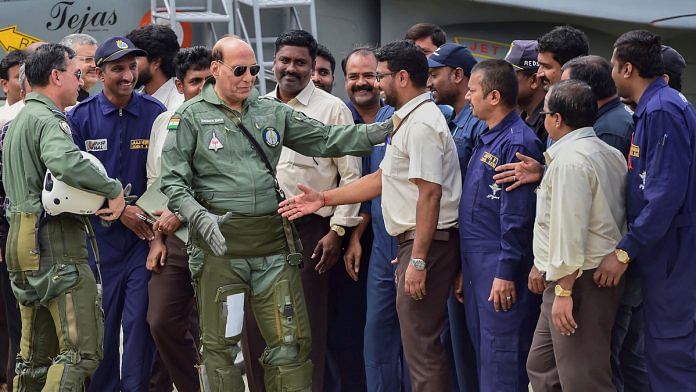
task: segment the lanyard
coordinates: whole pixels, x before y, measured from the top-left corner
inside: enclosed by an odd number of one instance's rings
[[[421,102],[406,114],[403,118],[399,124],[387,138],[386,141],[387,144],[391,144],[391,141],[396,133],[406,121],[409,116],[417,109],[421,106],[429,102],[432,102],[432,99],[429,98]]]

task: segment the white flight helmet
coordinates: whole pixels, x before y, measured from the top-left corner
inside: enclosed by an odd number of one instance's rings
[[[102,207],[106,199],[105,197],[74,188],[56,179],[48,169],[44,179],[42,194],[42,201],[44,209],[48,215],[54,216],[65,212],[82,215],[89,215],[93,214]],[[84,159],[88,160],[98,168],[102,173],[107,174],[106,170],[102,163],[94,156],[86,152],[81,152]]]

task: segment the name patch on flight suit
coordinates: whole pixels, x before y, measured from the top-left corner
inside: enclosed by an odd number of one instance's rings
[[[206,125],[223,124],[225,119],[219,118],[216,119],[201,119],[200,122],[201,124]]]
[[[144,149],[148,149],[149,147],[149,139],[131,139],[130,142],[130,149],[133,150]]]
[[[87,152],[91,152],[106,151],[108,150],[108,146],[107,139],[96,139],[92,140],[86,140],[85,143],[85,148]]]
[[[481,157],[480,161],[494,169],[497,167],[498,161],[500,159],[489,152],[485,152],[483,156]]]

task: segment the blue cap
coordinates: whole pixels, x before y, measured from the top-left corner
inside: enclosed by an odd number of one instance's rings
[[[528,69],[529,70],[535,70],[539,68],[538,57],[538,42],[535,40],[513,40],[510,49],[504,59],[511,64],[516,71]]]
[[[445,43],[436,50],[428,59],[428,66],[431,68],[438,68],[447,66],[454,68],[462,68],[466,76],[469,77],[471,73],[472,68],[476,65],[477,61],[467,46],[451,43]]]
[[[96,66],[100,67],[107,62],[115,61],[127,55],[143,56],[147,56],[147,52],[138,48],[127,38],[118,36],[107,39],[99,46],[95,54],[95,58]]]

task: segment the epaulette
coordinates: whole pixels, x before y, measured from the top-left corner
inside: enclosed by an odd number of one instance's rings
[[[67,118],[65,113],[57,109],[53,108],[49,108],[50,111],[59,118],[63,120],[67,120]]]

